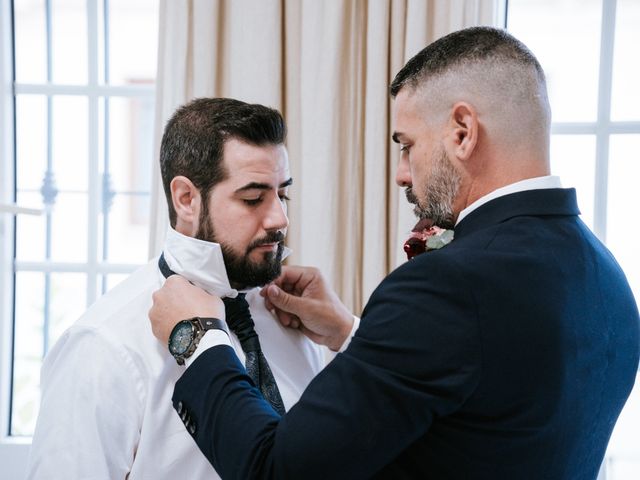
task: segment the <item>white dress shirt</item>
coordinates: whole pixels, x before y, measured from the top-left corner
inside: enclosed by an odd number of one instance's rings
[[[96,302],[58,341],[46,357],[41,374],[42,401],[30,455],[28,479],[176,479],[183,478],[209,480],[219,477],[189,435],[172,406],[171,398],[174,385],[184,370],[152,334],[148,314],[152,301],[152,293],[162,285],[164,279],[154,259]],[[246,295],[263,350],[278,385],[286,410],[296,402],[307,385],[324,365],[323,351],[296,331],[283,328],[266,309],[258,288],[248,290]],[[234,296],[238,293],[230,287],[219,245],[186,237],[170,229],[164,249],[165,259],[171,269],[207,291],[222,296]],[[243,363],[245,355],[233,333],[229,341]]]

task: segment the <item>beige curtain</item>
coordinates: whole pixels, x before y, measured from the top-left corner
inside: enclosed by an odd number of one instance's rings
[[[496,24],[497,0],[162,0],[157,88],[156,145],[160,143],[163,125],[177,106],[200,96],[226,96],[273,106],[283,113],[289,126],[288,147],[294,185],[290,207],[289,245],[294,249],[289,263],[319,266],[345,302],[355,313],[360,311],[374,288],[389,271],[405,260],[401,247],[415,220],[401,190],[393,182],[398,149],[390,140],[390,101],[387,85],[407,60],[434,39],[465,26]],[[155,256],[161,248],[167,224],[166,206],[156,165],[150,253]]]

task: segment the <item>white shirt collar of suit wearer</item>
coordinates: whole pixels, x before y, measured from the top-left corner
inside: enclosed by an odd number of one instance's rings
[[[528,179],[513,183],[497,189],[480,198],[461,211],[456,222],[456,225],[471,212],[488,202],[499,197],[514,193],[531,190],[562,188],[560,177],[556,176],[543,176]]]
[[[184,235],[169,227],[165,242],[164,255],[166,261],[171,270],[185,278],[195,285],[212,294],[223,298],[228,297],[235,298],[238,294],[238,290],[232,288],[229,281],[220,244],[202,240]],[[290,254],[291,250],[285,247],[283,259]]]

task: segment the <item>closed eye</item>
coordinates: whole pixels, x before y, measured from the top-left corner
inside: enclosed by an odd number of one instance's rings
[[[257,197],[259,198],[251,199],[244,199],[242,200],[246,205],[253,206],[260,204],[263,200],[263,197]]]

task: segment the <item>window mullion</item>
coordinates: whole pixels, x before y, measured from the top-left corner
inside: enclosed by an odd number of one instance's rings
[[[601,36],[598,91],[598,114],[596,140],[596,168],[594,196],[594,231],[602,241],[606,243],[607,215],[608,197],[607,199],[609,154],[611,99],[616,12],[616,0],[603,0],[602,13]]]
[[[88,97],[89,113],[88,172],[88,216],[87,223],[88,227],[87,290],[87,306],[92,304],[96,300],[97,294],[98,259],[98,224],[100,209],[99,153],[99,97],[97,88],[99,83],[98,28],[99,24],[97,0],[87,0],[88,42],[89,70],[88,74],[90,93]]]
[[[53,98],[51,93],[46,96],[47,102],[46,106],[47,124],[46,137],[46,169],[42,183],[41,192],[44,205],[48,207],[45,212],[45,260],[51,260],[52,234],[52,208],[55,204],[58,191],[55,185],[55,177],[53,161]],[[52,5],[51,0],[47,0],[45,4],[46,32],[46,72],[48,85],[53,83],[52,73],[53,59]],[[48,352],[49,346],[51,291],[51,275],[45,271],[44,278],[44,298],[43,325],[43,340],[42,357]]]
[[[11,475],[4,469],[10,457],[2,451],[7,443],[7,437],[10,432],[11,418],[12,369],[13,339],[14,326],[12,322],[14,285],[13,268],[14,240],[14,217],[7,213],[0,212],[0,462],[3,466],[4,474]],[[0,0],[0,87],[0,148],[0,203],[12,204],[16,201],[15,196],[14,101],[11,87],[13,80],[13,47],[12,43],[13,27],[11,20],[11,3]],[[11,464],[7,471],[12,472]]]

